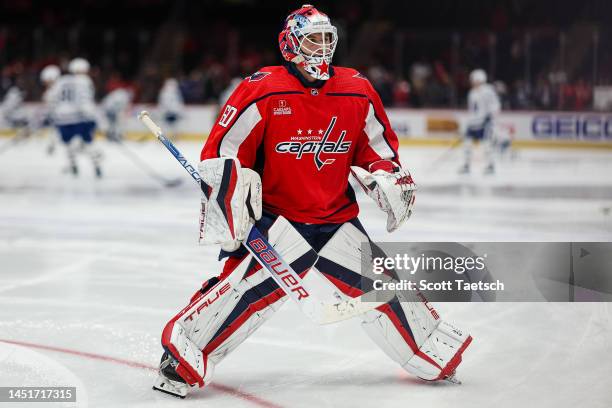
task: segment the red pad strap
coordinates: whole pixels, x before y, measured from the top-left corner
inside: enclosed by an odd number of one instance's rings
[[[189,385],[193,385],[197,384],[201,387],[203,387],[204,383],[203,379],[198,374],[180,355],[178,351],[175,346],[171,343],[163,344],[171,354],[175,358],[180,362],[176,369],[177,374],[186,381]],[[206,373],[207,365],[207,360],[205,357],[204,362],[204,373]]]
[[[189,385],[193,385],[197,383],[200,388],[204,386],[203,378],[200,378],[197,372],[191,368],[187,362],[181,357],[177,349],[171,342],[171,336],[174,325],[176,321],[181,315],[180,313],[167,323],[162,333],[162,346],[166,348],[172,355],[175,358],[179,361],[179,365],[177,366],[176,371]],[[204,373],[206,373],[207,363],[206,355],[204,358]]]
[[[441,380],[446,378],[453,374],[457,367],[462,361],[462,354],[472,341],[472,336],[468,336],[468,337],[453,357],[441,371],[439,375],[435,380]]]

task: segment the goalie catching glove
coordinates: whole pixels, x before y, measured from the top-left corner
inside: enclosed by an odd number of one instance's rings
[[[238,249],[241,243],[245,238],[251,223],[261,218],[262,210],[262,190],[261,179],[258,173],[248,168],[242,168],[237,158],[222,158],[208,159],[201,162],[198,167],[202,180],[208,186],[203,189],[200,219],[200,233],[199,242],[204,245],[221,244],[222,250],[231,251]]]
[[[383,211],[387,213],[387,231],[391,232],[395,230],[410,217],[415,199],[415,192],[417,187],[408,171],[400,167],[397,163],[387,160],[381,160],[373,163],[369,166],[369,171],[357,166],[352,166],[351,171],[353,175],[357,180],[368,196],[372,198]]]

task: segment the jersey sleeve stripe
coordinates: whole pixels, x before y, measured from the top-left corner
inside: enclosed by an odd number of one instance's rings
[[[225,139],[230,133],[242,118],[243,114],[247,112],[253,106],[258,102],[266,98],[274,95],[295,94],[304,94],[300,91],[279,91],[275,92],[268,93],[257,98],[247,104],[237,115],[237,117],[234,122],[222,138],[219,141],[217,149],[217,157],[224,155],[231,157],[236,157],[235,155],[237,152],[240,145],[246,138],[250,132],[257,123],[261,118],[258,108],[257,112],[260,118],[241,138],[240,143],[235,147],[235,151],[232,149],[229,150],[234,151],[234,155],[230,155],[221,151],[224,146]],[[239,140],[241,135],[237,135]],[[232,146],[231,142],[227,146]]]
[[[386,130],[383,124],[376,115],[373,104],[370,102],[364,130],[369,140],[370,147],[383,159],[396,159],[396,152],[393,150],[384,136]]]
[[[237,120],[225,135],[221,141],[219,147],[219,156],[233,157],[237,157],[239,147],[246,139],[256,125],[261,121],[262,117],[256,104],[251,104]]]

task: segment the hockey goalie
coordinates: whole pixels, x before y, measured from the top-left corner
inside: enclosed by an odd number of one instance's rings
[[[387,216],[386,227],[389,232],[396,230],[410,217],[414,204],[416,187],[409,172],[400,162],[397,137],[392,129],[379,97],[368,80],[356,70],[331,65],[338,38],[330,19],[311,5],[305,5],[288,15],[278,38],[284,65],[263,68],[243,80],[223,107],[201,154],[199,170],[208,187],[203,193],[200,223],[200,243],[219,244],[221,248],[219,259],[224,261],[222,273],[204,283],[195,293],[187,306],[168,322],[162,333],[163,355],[154,389],[184,398],[193,387],[203,387],[211,381],[215,367],[283,305],[288,296],[241,244],[252,222],[267,235],[277,251],[303,279],[318,278],[346,298],[354,298],[363,294],[361,270],[345,257],[369,239],[358,218],[359,207],[348,179],[351,173]],[[426,381],[451,380],[472,337],[432,314],[424,302],[401,301],[397,298],[357,316],[365,332],[393,360],[410,373]],[[305,246],[317,252],[316,261],[309,263],[296,249]]]

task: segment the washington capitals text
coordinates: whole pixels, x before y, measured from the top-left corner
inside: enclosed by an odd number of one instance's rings
[[[307,141],[303,142],[297,141],[278,143],[275,148],[275,152],[282,153],[296,154],[298,159],[302,158],[303,154],[310,153],[314,153],[314,161],[319,171],[324,165],[333,163],[336,159],[331,159],[321,160],[320,153],[337,154],[348,153],[352,142],[344,142],[346,131],[342,131],[337,141],[327,141],[332,130],[338,118],[333,116],[325,133],[320,141]]]

